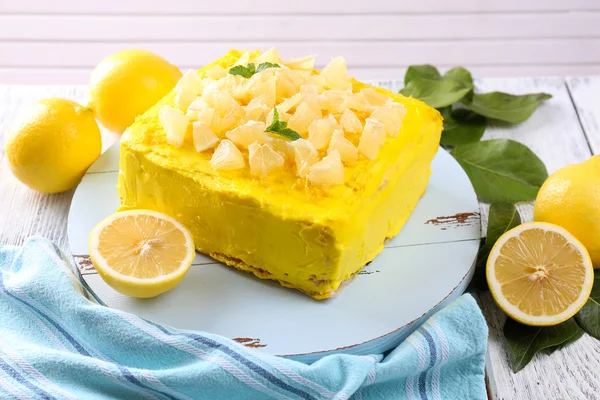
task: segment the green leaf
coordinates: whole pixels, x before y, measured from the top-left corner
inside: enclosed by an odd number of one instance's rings
[[[541,351],[549,355],[553,353],[553,352],[557,350],[561,350],[570,344],[575,342],[581,338],[585,332],[579,325],[578,329],[576,334],[575,334],[564,342],[559,345],[551,347],[545,348],[545,349]]]
[[[245,78],[249,78],[251,77],[256,73],[255,64],[251,63],[250,63],[246,65],[248,66],[238,65],[233,67],[229,70],[229,74],[234,75],[239,75]]]
[[[466,86],[473,86],[473,79],[471,73],[466,69],[462,67],[456,67],[447,71],[443,76],[444,79],[452,79],[457,80],[461,82]]]
[[[292,141],[300,139],[301,137],[297,132],[289,128],[285,128],[278,132],[273,132],[288,138],[292,140]],[[286,125],[288,124],[284,122]]]
[[[534,327],[521,324],[507,317],[503,330],[508,347],[509,358],[513,372],[517,372],[524,368],[531,360],[535,354],[541,350],[563,344],[578,334],[580,329],[574,319],[572,318],[560,324],[550,327]]]
[[[486,246],[491,248],[502,235],[508,231],[521,224],[521,220],[519,212],[512,203],[492,203],[490,207],[486,237]]]
[[[273,119],[270,125],[267,127],[265,131],[289,138],[293,141],[301,138],[301,136],[295,131],[287,127],[287,122],[279,120],[279,115],[278,111],[276,107],[274,107],[274,112]]]
[[[486,275],[486,264],[489,253],[489,250],[485,246],[485,238],[482,238],[480,242],[479,250],[478,250],[474,274],[472,279],[469,285],[467,290],[489,291]]]
[[[404,84],[407,85],[411,81],[416,78],[422,78],[426,79],[437,80],[441,79],[441,76],[437,68],[433,66],[428,64],[418,65],[409,66],[405,74],[404,80]]]
[[[457,80],[452,79],[444,80],[434,80],[422,78],[414,78],[399,92],[405,96],[411,96],[418,99],[435,108],[440,108],[449,106],[459,101],[473,89],[473,86],[468,86]]]
[[[261,63],[256,70],[256,73],[262,72],[268,68],[280,68],[280,65],[275,63],[265,62],[263,63]]]
[[[480,200],[486,202],[514,202],[534,200],[539,189],[548,176],[544,163],[526,146],[518,142],[508,139],[495,139],[457,146],[453,149],[451,153],[463,168],[468,176]]]
[[[257,69],[254,63],[248,63],[247,66],[239,65],[233,67],[229,70],[229,74],[242,76],[245,78],[250,78],[255,74],[263,71],[268,68],[280,68],[280,65],[275,63],[265,62],[260,64]]]
[[[487,122],[486,118],[466,109],[459,109],[451,110],[451,107],[447,107],[440,110],[443,117],[443,130],[440,144],[453,146],[475,142],[479,141],[483,135],[487,126]]]
[[[477,255],[476,268],[473,280],[474,282],[473,286],[478,290],[488,290],[486,275],[486,266],[488,257],[494,244],[504,233],[521,224],[521,219],[517,209],[512,203],[492,203],[490,207],[485,242],[481,245]]]
[[[595,277],[594,283],[590,297],[584,306],[575,316],[575,318],[581,327],[590,335],[600,340],[600,274],[596,274]]]
[[[543,93],[529,94],[518,96],[500,92],[492,92],[483,94],[475,94],[469,98],[465,98],[463,102],[467,108],[478,114],[491,118],[512,123],[519,123],[528,119],[533,113],[541,102],[552,97],[550,94]]]

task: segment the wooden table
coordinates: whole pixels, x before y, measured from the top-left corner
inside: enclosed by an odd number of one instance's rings
[[[517,140],[531,147],[545,163],[550,173],[567,164],[583,161],[600,151],[600,76],[596,77],[484,79],[476,83],[479,90],[500,90],[512,93],[546,92],[554,95],[551,100],[543,104],[529,120],[517,126],[498,125],[489,127],[484,138],[506,137]],[[480,302],[490,328],[487,364],[489,383],[493,398],[502,400],[523,399],[563,400],[568,399],[600,399],[600,342],[586,335],[574,344],[549,355],[539,355],[521,372],[513,374],[508,365],[502,331],[505,316],[495,305],[489,294],[481,294]],[[42,195],[27,188],[15,179],[3,162],[3,144],[0,148],[0,243],[20,245],[29,235],[42,235],[52,240],[65,250],[69,251],[66,232],[68,211],[74,191],[53,195]],[[38,99],[50,97],[65,97],[84,103],[87,99],[87,89],[83,86],[0,86],[0,145],[16,113],[26,105]],[[532,218],[532,204],[520,204],[519,209],[525,221]],[[103,130],[104,149],[116,141],[117,136]],[[397,89],[400,83],[388,81],[380,83]],[[481,204],[482,216],[486,221],[487,205]]]

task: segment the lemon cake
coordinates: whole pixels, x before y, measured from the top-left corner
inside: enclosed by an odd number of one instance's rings
[[[314,56],[284,61],[275,48],[264,52],[234,50],[198,71],[188,71],[170,94],[138,118],[122,136],[119,180],[120,210],[148,209],[166,213],[185,225],[192,233],[197,250],[226,264],[301,291],[316,299],[331,298],[383,249],[384,242],[399,232],[426,189],[432,161],[438,149],[443,121],[438,111],[417,100],[364,84],[349,77],[343,58],[333,58],[320,72],[314,68]]]

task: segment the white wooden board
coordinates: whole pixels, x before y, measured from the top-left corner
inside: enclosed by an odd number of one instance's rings
[[[487,294],[479,298],[490,329],[487,371],[494,400],[587,400],[600,399],[600,343],[586,335],[576,343],[550,356],[542,355],[537,357],[523,370],[515,375],[508,366],[504,340],[501,332],[505,317]],[[552,170],[588,157],[584,150],[587,144],[566,87],[561,79],[533,79],[482,80],[478,83],[480,88],[523,92],[546,91],[553,94],[554,98],[538,110],[527,123],[527,128],[508,126],[491,127],[486,137],[510,137],[525,143],[533,149]],[[69,253],[66,217],[73,192],[50,196],[41,195],[23,186],[11,175],[2,159],[2,147],[0,144],[0,243],[21,245],[27,236],[34,234],[48,237]],[[51,97],[64,97],[83,102],[87,96],[85,86],[5,86],[0,84],[0,143],[17,111],[36,99]],[[568,78],[572,96],[590,141],[600,141],[597,129],[589,129],[584,114],[599,120],[597,94],[599,90],[594,82],[600,78],[582,79],[576,89]],[[586,4],[560,1],[548,2],[488,2],[478,4],[498,10],[513,10],[517,7],[539,11],[541,7],[559,7],[563,10],[577,6],[589,9],[598,3],[594,0],[590,0]],[[47,10],[66,11],[59,8],[65,3],[49,3],[32,0],[17,2],[0,2],[0,11],[9,6],[15,12],[31,12],[34,3],[48,5]],[[75,1],[65,9],[76,13],[94,6],[94,13],[99,10],[97,3]],[[443,3],[447,8],[438,11],[456,10],[467,3],[474,5],[473,1],[461,1],[457,3]],[[402,77],[401,71],[381,69],[382,78]],[[519,208],[525,220],[531,217],[531,206],[523,206]],[[414,8],[425,9],[432,6],[422,2],[409,4]],[[115,136],[105,133],[105,143],[112,143]],[[118,11],[132,6],[130,2],[121,2]],[[27,75],[27,82],[32,83],[36,75]],[[536,69],[526,69],[526,74],[534,74]],[[40,75],[37,82],[49,82]],[[543,71],[553,71],[551,66],[545,66]],[[76,70],[68,70],[66,74],[77,74]],[[569,70],[563,69],[559,74],[566,74]],[[485,206],[481,217],[485,221]],[[482,72],[474,76],[486,76]],[[586,84],[594,85],[587,89]]]

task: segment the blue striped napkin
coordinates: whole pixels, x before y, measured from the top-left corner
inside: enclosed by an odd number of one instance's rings
[[[208,333],[178,330],[96,304],[74,273],[69,262],[53,243],[41,238],[29,238],[23,247],[0,246],[0,399],[270,399],[485,399],[484,368],[487,334],[485,321],[473,297],[465,295],[435,315],[394,350],[385,355],[356,356],[330,355],[310,365],[273,356],[245,347],[225,338]]]

